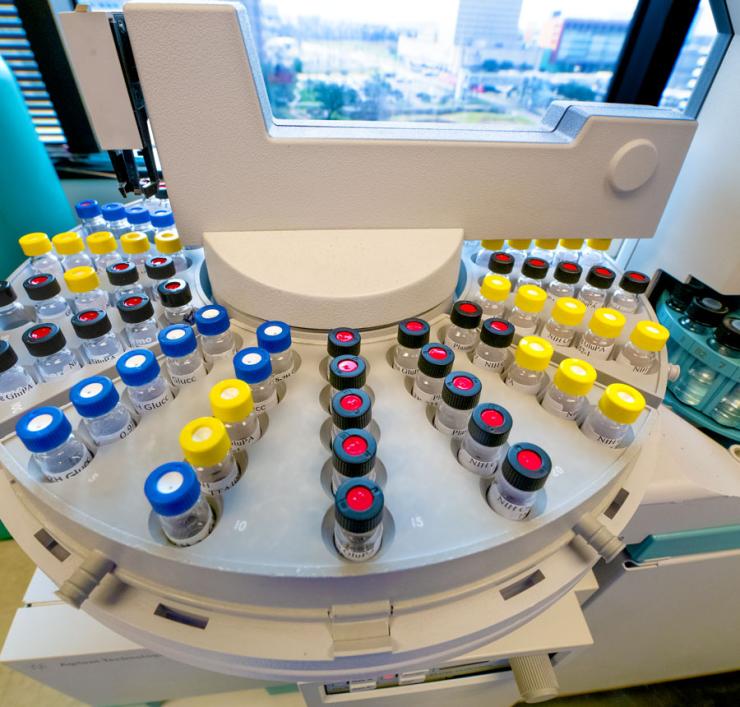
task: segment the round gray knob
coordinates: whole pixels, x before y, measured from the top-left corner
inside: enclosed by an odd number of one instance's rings
[[[521,696],[526,703],[538,703],[552,699],[558,695],[559,685],[549,657],[546,653],[537,655],[519,656],[510,658],[509,662]]]
[[[615,191],[624,193],[634,191],[646,184],[656,171],[658,166],[658,154],[657,149],[651,141],[646,139],[635,139],[622,146],[613,156],[609,166],[608,174],[611,185]]]

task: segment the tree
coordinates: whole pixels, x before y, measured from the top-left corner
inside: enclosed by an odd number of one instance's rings
[[[557,86],[556,90],[559,96],[568,99],[578,101],[593,101],[596,97],[596,92],[584,84],[574,81],[572,81],[567,83]]]
[[[340,119],[342,117],[342,111],[345,106],[357,103],[357,92],[353,89],[349,87],[334,83],[316,82],[312,87],[316,99],[326,111],[326,119],[330,120],[335,119]]]

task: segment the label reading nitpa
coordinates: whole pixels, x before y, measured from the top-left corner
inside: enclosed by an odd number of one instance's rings
[[[505,363],[505,359],[493,360],[489,360],[484,358],[477,354],[474,354],[473,361],[474,365],[490,370],[499,370],[503,369]]]
[[[498,453],[495,458],[491,460],[482,460],[474,457],[462,446],[458,453],[458,461],[468,470],[483,477],[491,477],[494,473],[498,465]]]
[[[206,377],[206,370],[204,364],[200,363],[196,369],[190,373],[179,375],[170,372],[170,378],[175,386],[180,387],[191,383]]]
[[[274,407],[278,404],[277,392],[273,391],[271,395],[265,400],[260,402],[259,403],[255,401],[254,408],[255,413],[260,414]]]

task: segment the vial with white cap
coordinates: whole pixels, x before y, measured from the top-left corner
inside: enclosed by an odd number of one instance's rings
[[[587,306],[593,309],[604,306],[610,289],[614,282],[616,275],[614,271],[602,265],[596,265],[589,270],[586,277],[586,282],[581,289],[578,296]]]
[[[90,256],[85,252],[85,246],[79,233],[73,231],[59,233],[52,237],[52,242],[56,251],[60,257],[61,263],[65,271],[80,266],[87,266],[94,267],[94,263]]]
[[[359,355],[361,346],[361,336],[359,330],[348,327],[337,327],[329,332],[327,338],[327,351],[330,357],[333,357],[345,354]]]
[[[78,202],[75,206],[75,210],[82,226],[87,235],[106,228],[106,222],[103,217],[101,209],[98,202],[93,199],[87,199]]]
[[[612,294],[609,300],[609,305],[611,308],[624,313],[635,313],[639,308],[639,296],[647,291],[650,284],[650,279],[646,274],[632,270],[625,272],[620,280],[618,288]]]
[[[530,239],[509,239],[506,244],[506,252],[510,254],[514,259],[514,266],[516,270],[520,269],[524,260],[527,256],[532,242]]]
[[[19,243],[25,256],[29,258],[29,267],[35,274],[48,273],[60,280],[62,279],[64,270],[58,257],[52,251],[52,244],[47,234],[39,232],[25,234],[25,235],[19,238]]]
[[[204,492],[209,495],[221,495],[236,484],[239,479],[239,469],[231,449],[231,442],[223,422],[215,417],[200,417],[189,422],[182,429],[179,436],[179,441],[186,460],[194,467]]]
[[[192,295],[189,285],[185,280],[177,278],[173,278],[157,284],[157,294],[164,308],[164,315],[168,322],[173,323],[184,323],[192,324],[194,320],[194,308],[192,302]]]
[[[90,309],[100,309],[105,310],[109,304],[108,294],[100,288],[100,281],[97,273],[92,266],[79,266],[66,271],[63,276],[67,287],[73,294],[72,303],[73,310],[78,312]]]
[[[130,231],[135,231],[144,234],[149,242],[153,242],[155,231],[154,227],[151,222],[151,216],[149,211],[145,206],[137,205],[133,205],[125,208],[126,218],[130,226]]]
[[[72,326],[77,336],[82,342],[82,352],[89,363],[101,363],[114,359],[123,352],[123,347],[117,336],[112,330],[111,322],[106,312],[100,309],[89,309],[77,313],[72,319]]]
[[[145,277],[146,273],[145,267],[146,261],[150,255],[150,243],[145,233],[138,231],[130,231],[120,236],[120,246],[125,258],[134,263],[142,279]]]
[[[270,356],[266,350],[260,347],[247,347],[236,353],[233,359],[233,363],[236,377],[250,385],[256,413],[260,414],[278,405],[277,391],[273,377]]]
[[[541,337],[545,339],[554,345],[564,347],[568,347],[573,344],[578,327],[583,320],[587,309],[585,303],[571,297],[561,297],[555,301],[549,319],[542,328]]]
[[[489,370],[501,372],[508,363],[510,357],[509,348],[512,343],[515,330],[512,324],[503,318],[489,318],[482,323],[480,334],[480,339],[473,356],[473,363],[478,366]]]
[[[573,358],[567,358],[560,362],[552,381],[545,391],[541,404],[544,409],[556,416],[568,420],[579,420],[588,405],[586,397],[592,388],[597,376],[595,369],[587,362]]]
[[[582,431],[588,438],[613,449],[622,446],[627,437],[632,425],[639,417],[645,407],[645,399],[639,391],[628,385],[621,383],[615,383],[608,386],[602,394],[597,407],[593,408],[581,426]]]
[[[540,314],[544,308],[547,298],[546,292],[536,285],[526,284],[517,289],[514,302],[514,306],[509,316],[509,320],[514,327],[516,332],[523,336],[535,333],[538,327]]]
[[[332,397],[336,392],[352,388],[358,388],[367,391],[365,387],[367,370],[367,365],[365,361],[362,357],[350,355],[342,355],[332,359],[329,365],[328,372]]]
[[[201,346],[206,362],[210,363],[220,358],[232,358],[235,352],[235,340],[233,334],[230,330],[230,319],[226,307],[212,304],[203,306],[195,312],[194,319],[198,332],[201,336]]]
[[[416,399],[429,404],[437,404],[441,397],[443,383],[445,378],[450,372],[455,359],[455,352],[447,346],[439,343],[429,343],[422,348],[418,361],[418,371],[414,379],[412,394]]]
[[[561,262],[566,261],[576,263],[578,263],[584,243],[584,239],[561,239],[555,254],[554,264],[556,265]]]
[[[19,364],[17,355],[8,341],[0,339],[0,402],[13,401],[22,397],[37,385],[25,368]]]
[[[370,424],[372,417],[372,404],[369,395],[363,390],[350,388],[336,393],[332,396],[330,408],[332,420],[332,428],[331,433],[332,441],[341,431],[349,429],[364,429]]]
[[[376,440],[370,432],[365,429],[355,428],[349,428],[336,435],[332,445],[332,492],[336,493],[338,487],[348,480],[358,480],[363,479],[376,481],[375,467],[377,448]]]
[[[597,360],[607,360],[611,353],[619,336],[624,328],[626,320],[623,314],[610,308],[600,308],[593,313],[587,331],[583,334],[577,347],[579,352],[585,356]]]
[[[555,266],[552,279],[546,290],[548,298],[552,303],[561,297],[568,297],[573,298],[575,295],[576,286],[580,279],[582,274],[582,269],[577,263],[570,261],[562,261]]]
[[[478,404],[482,388],[480,380],[474,375],[463,371],[453,371],[445,378],[442,389],[441,399],[435,412],[434,425],[437,430],[453,437],[461,437],[465,434],[472,409]]]
[[[367,479],[350,479],[339,486],[335,493],[334,518],[334,544],[340,554],[345,558],[352,561],[366,561],[376,555],[382,543],[384,497],[380,486],[374,481]]]
[[[147,296],[146,291],[143,285],[140,281],[138,269],[135,264],[130,261],[119,261],[108,265],[106,269],[107,276],[110,283],[114,288],[112,296],[114,302],[118,302],[121,299],[129,297],[142,297]]]
[[[645,375],[653,372],[658,368],[659,353],[664,347],[670,336],[669,330],[659,323],[650,321],[640,321],[635,326],[628,341],[622,348],[616,358],[617,362],[630,366],[634,373]]]
[[[152,284],[152,296],[155,301],[159,298],[156,285],[175,276],[176,272],[175,266],[173,261],[169,256],[155,255],[148,258],[145,262],[145,270],[149,279]]]
[[[552,469],[550,456],[538,445],[526,443],[517,443],[509,447],[498,472],[487,493],[488,503],[495,512],[508,519],[520,521],[528,517],[537,498],[537,491],[543,487]]]
[[[176,546],[185,547],[193,545],[207,537],[213,529],[215,522],[213,511],[201,491],[201,487],[195,471],[189,463],[178,461],[172,461],[159,466],[150,473],[145,482],[144,493],[158,519],[164,534],[169,541]]]
[[[34,357],[37,370],[42,381],[47,381],[65,376],[71,371],[82,368],[79,360],[68,346],[64,335],[56,324],[49,322],[35,325],[25,330],[22,336],[22,340],[29,354]]]
[[[126,437],[135,429],[135,423],[128,409],[120,403],[120,397],[115,387],[110,379],[104,376],[94,376],[85,379],[74,385],[70,391],[70,400],[78,413],[82,418],[80,425],[98,447],[108,445]]]
[[[470,417],[458,454],[458,461],[468,470],[484,478],[490,478],[495,472],[506,450],[506,444],[513,422],[510,414],[504,407],[491,403],[481,403],[475,407]]]
[[[506,309],[506,302],[511,290],[511,281],[503,275],[489,274],[483,278],[479,291],[471,300],[481,308],[483,317],[503,317]]]
[[[95,267],[101,275],[106,271],[107,267],[121,261],[121,255],[118,250],[118,245],[113,234],[109,231],[99,231],[88,236],[86,244],[92,255]]]
[[[92,461],[93,455],[83,442],[74,435],[71,424],[60,408],[52,406],[43,406],[28,412],[19,419],[15,428],[17,436],[30,452],[40,471],[48,481],[56,482],[71,478],[79,473]]]
[[[165,364],[173,385],[178,389],[206,377],[206,370],[204,361],[198,349],[196,336],[191,326],[184,324],[173,324],[159,331],[158,340],[161,350],[165,357]]]
[[[11,284],[6,280],[0,280],[0,331],[6,331],[31,323],[34,318],[34,314],[33,310],[27,310],[22,303],[17,300],[17,296],[15,291]]]
[[[450,325],[446,328],[445,345],[455,350],[470,351],[475,347],[478,337],[477,327],[481,324],[482,310],[479,305],[471,301],[457,301],[453,305],[450,315]]]
[[[154,315],[154,309],[150,300],[145,294],[121,297],[117,302],[116,306],[124,326],[124,331],[129,343],[133,347],[147,346],[157,341],[159,328]]]
[[[166,405],[174,398],[168,382],[162,377],[159,364],[153,352],[147,349],[134,349],[123,354],[116,363],[116,369],[121,379],[126,386],[131,403],[138,414],[143,415],[150,413]]]
[[[126,217],[125,208],[121,203],[111,202],[102,205],[101,210],[105,224],[104,229],[112,233],[114,238],[118,238],[125,233],[129,232],[131,228]]]
[[[171,230],[164,230],[166,231],[156,233],[154,238],[155,248],[161,254],[172,258],[177,272],[181,272],[185,270],[190,266],[178,233]]]
[[[515,361],[507,371],[505,380],[506,384],[520,392],[531,395],[537,395],[547,379],[546,370],[552,357],[553,351],[552,345],[544,339],[534,336],[524,336],[519,341],[515,353]]]
[[[584,270],[588,272],[591,268],[597,265],[602,265],[608,268],[611,267],[607,252],[611,246],[611,239],[586,239],[586,247],[582,249],[579,261]]]
[[[257,441],[261,435],[261,428],[259,418],[254,409],[254,403],[250,386],[243,381],[236,379],[225,379],[214,385],[210,390],[209,399],[214,417],[222,421],[230,438],[232,450],[236,451],[243,449]]]
[[[285,322],[273,320],[274,321],[266,321],[259,325],[256,331],[258,346],[269,352],[272,367],[273,379],[278,382],[288,377],[292,374],[294,366],[294,358],[292,347],[291,329]]]
[[[27,295],[32,302],[38,320],[44,322],[66,321],[72,314],[69,304],[61,293],[61,288],[56,277],[50,273],[40,273],[28,277],[23,283],[23,287]]]
[[[428,343],[430,334],[429,324],[425,320],[418,318],[409,318],[399,322],[397,333],[397,343],[394,350],[393,363],[395,369],[408,376],[416,375],[418,368],[418,361],[421,348]]]

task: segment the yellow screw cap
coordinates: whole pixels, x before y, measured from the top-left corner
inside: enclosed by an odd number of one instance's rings
[[[583,247],[584,241],[583,239],[562,239],[558,242],[562,247],[571,250],[579,250]]]
[[[516,292],[515,301],[515,306],[523,311],[531,313],[537,313],[543,310],[547,297],[546,292],[541,288],[535,285],[524,284],[520,286]]]
[[[557,247],[558,243],[558,239],[535,239],[535,245],[539,248],[547,250],[553,250]]]
[[[584,396],[588,394],[592,387],[596,379],[597,375],[596,371],[592,365],[584,361],[573,358],[568,358],[561,361],[554,377],[554,383],[556,387],[568,395],[579,396]]]
[[[90,234],[87,239],[87,245],[89,249],[93,254],[100,255],[116,251],[117,246],[115,238],[111,232],[107,231],[101,231]]]
[[[178,234],[169,232],[155,234],[155,244],[158,251],[166,255],[172,254],[182,250],[182,244]]]
[[[78,266],[64,272],[64,280],[69,290],[74,293],[79,293],[88,292],[100,286],[99,278],[94,268],[87,266]]]
[[[84,245],[81,236],[75,232],[71,231],[57,234],[53,236],[52,241],[57,252],[62,255],[70,255],[84,251]]]
[[[506,300],[510,293],[511,287],[511,283],[509,279],[500,275],[490,274],[484,278],[480,288],[480,294],[488,300],[498,302]]]
[[[229,452],[231,444],[224,423],[215,417],[200,417],[189,422],[182,428],[179,438],[179,442],[187,461],[197,467],[205,467],[214,466],[223,461]]]
[[[670,336],[669,330],[661,324],[650,321],[640,321],[636,325],[630,336],[630,341],[639,349],[652,352],[658,352],[663,348]]]
[[[621,334],[626,322],[624,315],[619,311],[609,308],[599,308],[594,313],[589,323],[589,327],[593,332],[599,336],[612,339],[617,337]]]
[[[611,239],[587,239],[586,244],[591,248],[595,250],[604,251],[608,250],[611,244]]]
[[[225,379],[214,385],[210,390],[209,399],[214,416],[225,423],[235,423],[240,422],[249,416],[254,408],[252,392],[250,386],[245,382],[238,379]]]
[[[52,250],[52,244],[47,234],[39,232],[35,232],[26,234],[19,238],[19,243],[25,255],[29,257],[42,255]]]
[[[517,365],[528,370],[539,371],[545,370],[549,365],[553,352],[553,346],[546,340],[536,336],[525,336],[520,339],[515,354],[515,360]]]
[[[584,318],[586,311],[586,305],[579,300],[569,297],[561,297],[556,300],[551,315],[554,320],[558,323],[567,326],[578,326]]]
[[[139,232],[131,232],[121,235],[120,239],[121,247],[124,253],[129,254],[138,254],[147,252],[150,245],[146,235]]]
[[[616,383],[610,385],[606,388],[599,401],[599,409],[608,419],[621,424],[632,424],[638,419],[646,404],[644,397],[637,389],[622,383]]]
[[[526,250],[530,247],[531,243],[531,239],[509,239],[508,242],[509,246],[517,250]]]

